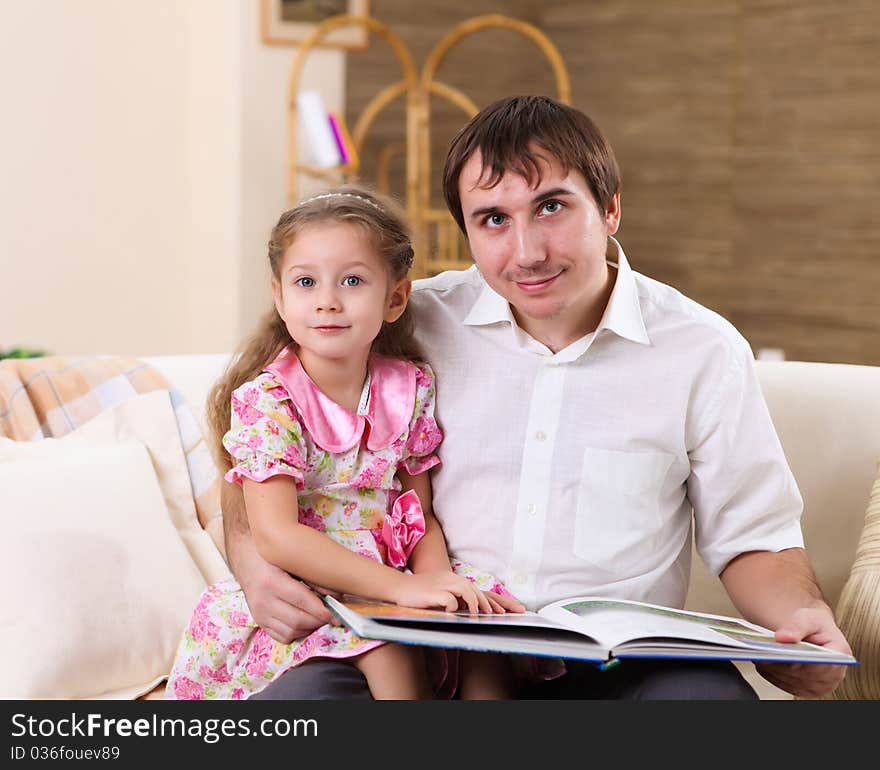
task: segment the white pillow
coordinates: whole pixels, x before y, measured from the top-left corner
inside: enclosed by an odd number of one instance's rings
[[[0,635],[0,658],[8,662],[0,681],[0,698],[132,698],[149,691],[168,675],[183,630],[205,583],[226,577],[229,571],[207,533],[198,525],[175,420],[167,392],[158,391],[122,402],[63,438],[29,442],[0,441],[0,579],[4,588],[0,600],[3,629]]]

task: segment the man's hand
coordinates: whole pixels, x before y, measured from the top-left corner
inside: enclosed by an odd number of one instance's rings
[[[236,562],[236,575],[242,588],[255,621],[276,641],[285,644],[310,633],[322,625],[333,622],[333,617],[321,600],[310,588],[286,572],[262,559],[257,552],[251,540],[247,538],[239,543]]]
[[[840,684],[846,674],[846,667],[841,665],[766,663],[758,663],[755,667],[763,677],[776,686],[798,697],[817,698],[829,694]],[[796,611],[788,621],[776,630],[775,637],[778,642],[792,642],[805,641],[852,655],[852,650],[835,622],[831,613],[827,608],[804,608]]]
[[[719,576],[734,603],[745,619],[776,630],[776,640],[782,642],[805,641],[850,654],[852,650],[834,620],[833,612],[823,599],[813,569],[803,548],[791,548],[778,552],[756,551],[744,553],[733,559]],[[763,677],[778,687],[798,697],[821,697],[831,692],[844,679],[846,667],[842,665],[762,663],[755,666]]]

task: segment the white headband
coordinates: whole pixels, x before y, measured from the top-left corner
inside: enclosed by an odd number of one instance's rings
[[[331,192],[314,196],[298,203],[296,209],[311,202],[323,199],[341,197],[354,198],[367,203],[381,213],[386,213],[378,204],[366,197],[354,193],[340,192]],[[408,256],[404,260],[408,269],[412,266],[414,257],[412,248],[410,244]]]
[[[305,200],[300,202],[297,207],[302,206],[313,201],[330,198],[341,197],[345,197],[354,198],[367,203],[379,211],[384,213],[383,209],[376,203],[370,199],[363,196],[352,193],[342,192],[331,192],[314,196]]]

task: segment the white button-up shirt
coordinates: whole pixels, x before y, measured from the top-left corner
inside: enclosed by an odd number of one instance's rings
[[[804,546],[799,521],[803,503],[766,408],[748,343],[727,321],[670,287],[632,271],[618,242],[610,239],[609,264],[618,271],[613,291],[598,329],[555,354],[518,327],[507,302],[487,286],[476,268],[415,282],[412,301],[418,338],[437,375],[437,417],[445,436],[440,452],[442,465],[432,471],[433,504],[452,555],[498,577],[531,609],[571,596],[591,593],[682,607],[689,579],[692,521],[699,553],[716,575],[735,555],[752,550],[777,550]]]

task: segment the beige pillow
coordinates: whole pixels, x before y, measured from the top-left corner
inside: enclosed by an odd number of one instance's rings
[[[839,600],[836,611],[838,623],[861,665],[849,668],[843,682],[834,692],[832,697],[836,699],[880,699],[880,468],[873,486],[855,559]]]
[[[182,632],[204,584],[229,576],[224,560],[197,519],[174,414],[166,391],[157,391],[122,402],[64,437],[27,443],[0,439],[0,578],[4,586],[0,606],[4,628],[0,638],[0,656],[10,664],[0,682],[0,698],[132,698],[149,691],[167,676]]]

